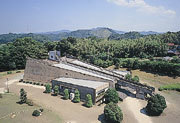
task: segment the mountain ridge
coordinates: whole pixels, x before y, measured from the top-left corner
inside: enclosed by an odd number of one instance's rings
[[[82,38],[95,37],[100,38],[113,39],[120,40],[118,39],[128,38],[133,39],[141,37],[148,35],[160,34],[161,33],[150,31],[146,31],[138,32],[134,31],[130,32],[120,31],[105,27],[96,27],[98,28],[86,29],[80,29],[73,31],[67,30],[51,31],[47,32],[31,33],[25,33],[15,34],[17,33],[1,34],[0,37],[0,44],[9,42],[13,41],[18,38],[31,37],[35,40],[40,41],[56,41],[60,40],[64,38],[71,37],[78,38]]]

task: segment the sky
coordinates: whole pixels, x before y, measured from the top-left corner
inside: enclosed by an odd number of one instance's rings
[[[0,0],[0,34],[9,33],[26,33],[43,32],[63,30],[67,30],[88,29],[99,27],[106,27],[121,31],[155,31],[159,32],[176,31],[180,31],[180,0]]]

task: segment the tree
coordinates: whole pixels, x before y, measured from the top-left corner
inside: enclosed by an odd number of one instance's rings
[[[59,86],[56,85],[53,90],[54,90],[54,96],[57,96],[59,93]]]
[[[132,75],[130,74],[126,74],[125,79],[131,81],[132,79]]]
[[[51,88],[50,84],[46,84],[45,87],[45,93],[51,93]]]
[[[157,94],[149,98],[148,103],[146,107],[147,113],[152,116],[159,116],[167,106],[166,103],[165,98],[159,94]]]
[[[138,76],[134,76],[132,79],[132,81],[137,82],[139,82],[139,77]]]
[[[73,102],[78,103],[80,102],[80,94],[77,88],[75,91],[75,96],[73,100]]]
[[[20,102],[21,104],[26,103],[27,99],[27,94],[23,88],[20,90]]]
[[[112,102],[108,103],[104,108],[104,112],[105,120],[109,123],[121,123],[121,122],[123,119],[123,114],[119,106],[116,104]]]
[[[92,100],[92,96],[89,94],[87,94],[86,97],[86,105],[85,103],[86,107],[88,107],[89,108],[93,106]]]
[[[67,100],[69,99],[69,93],[68,89],[65,89],[64,92],[64,99]]]
[[[117,91],[113,88],[109,88],[106,92],[104,96],[105,100],[105,102],[106,104],[111,102],[116,103],[118,103],[119,99],[119,97]]]

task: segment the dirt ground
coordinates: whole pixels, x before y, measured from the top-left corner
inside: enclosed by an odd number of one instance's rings
[[[103,117],[103,113],[104,105],[98,106],[94,106],[91,108],[87,108],[83,106],[82,107],[83,103],[73,103],[69,100],[64,100],[59,96],[55,97],[48,94],[43,93],[44,89],[45,88],[37,88],[40,87],[36,85],[32,86],[27,86],[27,85],[23,83],[21,84],[17,82],[10,84],[10,92],[12,92],[19,95],[19,91],[22,87],[23,88],[27,91],[28,97],[41,106],[53,111],[60,116],[64,123],[100,123]],[[119,105],[121,108],[123,112],[124,118],[123,123],[167,123],[171,122],[175,123],[179,123],[180,119],[180,96],[179,92],[171,91],[165,91],[161,92],[155,91],[165,96],[167,102],[168,108],[166,108],[163,114],[159,117],[150,117],[146,115],[143,111],[143,108],[146,106],[147,102],[143,100],[139,100],[135,98],[127,97],[124,101],[119,103]],[[22,77],[22,73],[18,75],[11,75],[13,80],[14,76],[16,80],[17,76]],[[2,84],[4,79],[0,78],[0,85]],[[151,85],[151,82],[144,80],[144,81]],[[159,86],[155,86],[157,90],[157,88]],[[9,78],[11,79],[10,75]],[[142,81],[141,77],[140,78]]]
[[[98,116],[103,113],[103,107],[95,106],[92,108],[87,108],[81,105],[84,103],[79,103],[77,104],[73,103],[69,100],[64,100],[59,96],[56,97],[49,94],[47,94],[43,93],[44,89],[37,88],[28,86],[20,85],[16,83],[15,83],[11,86],[10,87],[10,91],[13,92],[17,94],[19,93],[20,88],[24,88],[26,91],[28,95],[28,98],[32,99],[33,101],[42,106],[52,110],[56,112],[64,121],[65,122],[82,123],[86,122],[87,123],[97,123],[98,121]]]
[[[0,123],[34,123],[32,122],[37,123],[42,122],[42,123],[61,122],[61,120],[58,115],[53,112],[53,111],[46,109],[43,106],[44,111],[41,113],[42,115],[38,117],[34,117],[33,118],[32,113],[34,110],[38,110],[43,107],[41,107],[37,105],[34,104],[34,106],[29,106],[26,104],[22,104],[22,105],[15,103],[19,101],[19,96],[13,93],[6,93],[2,95],[4,97],[0,99]]]

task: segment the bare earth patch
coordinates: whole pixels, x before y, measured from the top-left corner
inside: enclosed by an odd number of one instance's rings
[[[44,87],[40,86],[22,83],[15,82],[10,85],[10,91],[19,95],[19,91],[22,87],[23,88],[27,91],[28,97],[28,98],[33,100],[36,103],[48,109],[57,114],[58,114],[58,116],[62,118],[64,123],[100,123],[102,119],[103,115],[102,116],[105,105],[99,106],[93,106],[92,108],[88,108],[84,107],[82,102],[80,103],[73,103],[69,100],[65,100],[61,99],[61,96],[54,97],[49,94],[47,94],[43,93],[44,89]],[[160,92],[155,91],[166,97],[168,107],[165,110],[163,114],[159,117],[150,117],[143,113],[141,109],[142,109],[146,106],[147,102],[143,100],[139,100],[134,98],[129,97],[124,100],[125,101],[118,103],[121,108],[123,112],[124,118],[123,123],[168,123],[173,121],[173,123],[179,123],[180,119],[180,96],[178,92],[170,91],[172,92],[166,91]],[[141,82],[146,83],[147,83],[156,87],[157,90],[158,85],[165,84],[167,82],[163,82],[167,79],[170,83],[170,81],[175,82],[179,81],[179,78],[175,79],[172,78],[168,78],[164,76],[159,76],[159,77],[149,73],[141,72],[143,71],[133,71],[133,75],[138,75],[140,78]],[[0,79],[0,85],[1,84],[5,82],[1,80],[3,79]],[[154,82],[151,80],[155,79]],[[17,118],[15,116],[13,119]],[[16,80],[17,76],[15,76]]]

